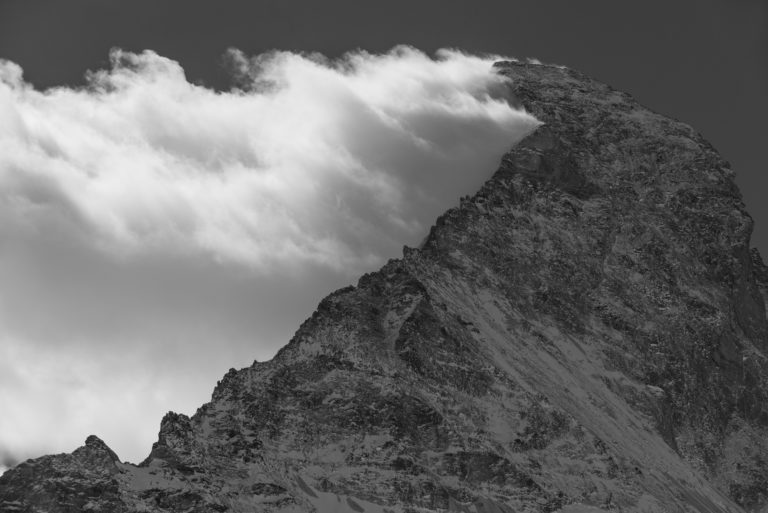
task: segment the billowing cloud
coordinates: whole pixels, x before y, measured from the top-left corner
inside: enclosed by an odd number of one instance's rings
[[[250,58],[233,49],[228,56],[239,88],[222,93],[188,82],[180,64],[149,51],[136,54],[113,50],[110,69],[90,73],[86,87],[37,90],[24,81],[20,66],[0,60],[0,315],[0,452],[7,461],[45,451],[71,450],[93,431],[101,436],[124,458],[139,460],[146,454],[164,410],[190,411],[207,399],[214,382],[228,368],[271,356],[324,295],[399,254],[403,244],[417,245],[437,215],[477,188],[494,171],[501,155],[537,125],[537,120],[507,104],[505,79],[491,72],[492,59],[443,50],[434,57],[401,46],[382,56],[358,52],[332,62],[321,56],[276,52]]]

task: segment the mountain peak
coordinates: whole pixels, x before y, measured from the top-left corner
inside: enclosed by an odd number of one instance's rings
[[[494,69],[510,78],[509,100],[533,113],[543,124],[504,156],[497,172],[478,192],[441,216],[420,248],[406,248],[402,257],[327,297],[273,360],[228,372],[194,417],[167,413],[149,457],[139,466],[119,464],[105,499],[115,511],[539,511],[735,512],[760,510],[768,505],[768,375],[765,265],[749,244],[752,225],[728,164],[692,127],[647,110],[629,96],[567,68],[512,61],[497,63]],[[62,474],[51,473],[74,455],[57,455],[9,471],[0,478],[0,499],[30,512],[35,503],[32,484],[54,487],[58,479],[80,472],[82,486],[91,486],[91,475],[70,465]],[[55,489],[56,502],[68,501],[83,488]]]
[[[99,452],[105,453],[112,461],[119,461],[119,459],[115,453],[108,446],[108,445],[95,435],[89,435],[85,441],[85,447],[94,451]]]

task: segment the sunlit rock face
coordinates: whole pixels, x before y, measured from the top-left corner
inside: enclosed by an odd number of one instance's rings
[[[405,248],[403,258],[328,296],[273,360],[228,373],[193,418],[171,413],[163,419],[158,440],[141,466],[122,464],[95,436],[71,455],[48,456],[21,464],[0,478],[0,511],[456,512],[592,512],[596,511],[681,512],[765,511],[768,500],[768,333],[765,302],[768,271],[749,243],[752,225],[727,163],[691,127],[643,108],[629,96],[562,67],[503,61],[495,69],[512,80],[508,97],[544,123],[505,156],[498,171],[476,194],[440,217],[420,249]]]

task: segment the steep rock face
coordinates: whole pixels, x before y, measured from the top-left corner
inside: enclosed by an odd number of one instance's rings
[[[768,502],[768,391],[766,300],[768,270],[748,242],[752,226],[727,163],[691,127],[646,110],[627,95],[561,67],[505,62],[495,68],[511,78],[510,97],[544,123],[504,157],[500,168],[478,193],[440,217],[420,249],[404,249],[404,257],[328,296],[273,360],[226,373],[210,400],[192,417],[170,413],[163,419],[158,441],[141,466],[122,464],[95,436],[71,455],[49,456],[24,463],[0,477],[0,511],[316,511],[331,512],[450,511],[483,512],[554,511],[766,511]]]

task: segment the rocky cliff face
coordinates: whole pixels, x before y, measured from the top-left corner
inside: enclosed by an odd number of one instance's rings
[[[691,127],[644,109],[629,96],[565,68],[502,61],[495,69],[511,78],[510,96],[544,124],[504,157],[500,168],[478,193],[440,217],[420,249],[404,249],[404,257],[328,296],[273,360],[225,374],[211,398],[192,418],[169,412],[148,458],[139,466],[124,464],[95,436],[70,455],[48,456],[23,463],[0,477],[0,511],[347,512],[593,512],[597,511],[680,512],[768,511],[768,329],[765,304],[768,270],[748,243],[752,226],[727,163]]]

